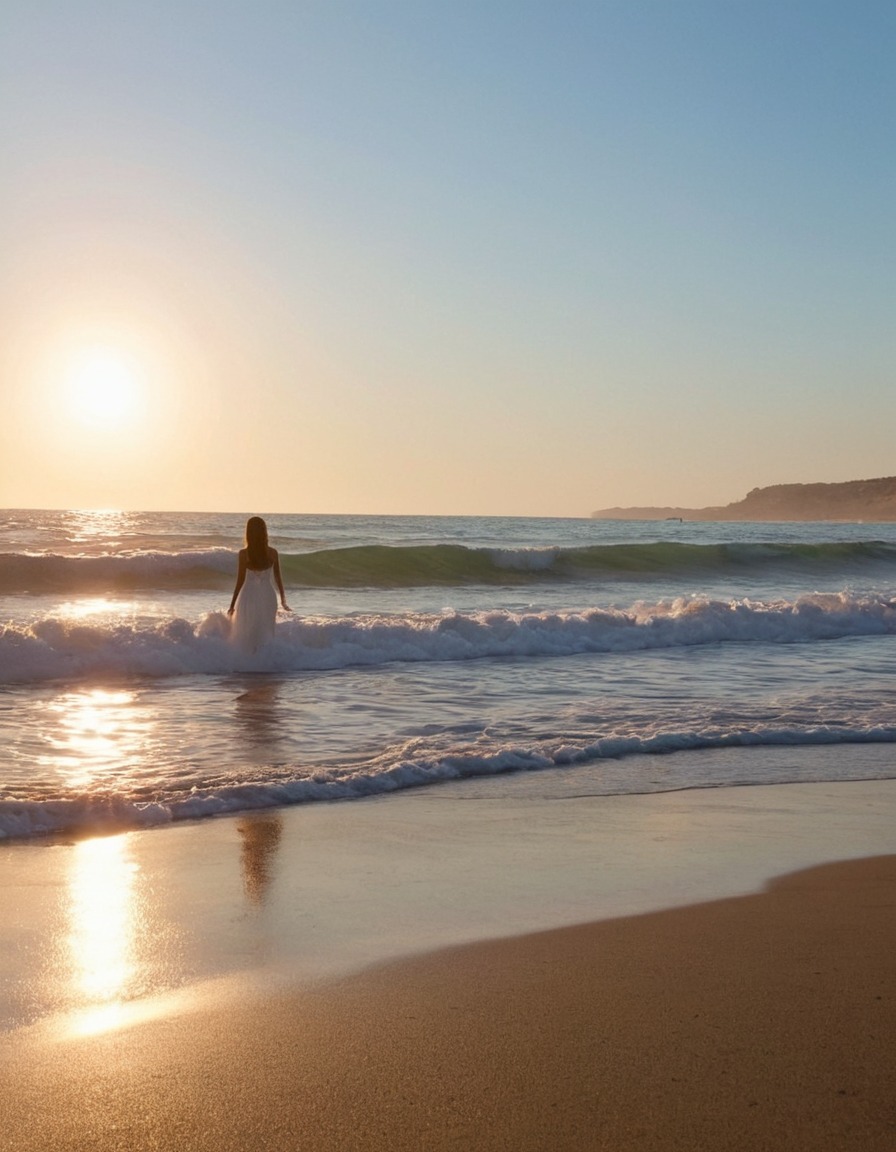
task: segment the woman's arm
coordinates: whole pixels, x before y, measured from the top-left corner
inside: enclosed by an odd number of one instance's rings
[[[271,549],[273,556],[273,565],[275,581],[279,592],[282,608],[286,611],[290,611],[289,607],[286,602],[284,586],[282,579],[279,561],[279,554],[275,549]]]
[[[228,616],[233,614],[237,598],[245,580],[247,561],[247,554],[245,548],[239,551],[238,562],[238,570],[236,582],[232,597],[231,604],[228,610]]]

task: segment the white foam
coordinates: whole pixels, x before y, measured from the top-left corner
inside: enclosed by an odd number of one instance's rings
[[[492,657],[561,656],[587,652],[626,652],[732,642],[794,643],[896,633],[896,605],[891,597],[845,593],[805,595],[794,601],[715,600],[698,597],[651,604],[640,602],[627,609],[597,608],[580,611],[530,612],[493,611],[287,619],[278,622],[274,640],[258,655],[248,659],[228,644],[228,620],[221,612],[210,613],[196,624],[180,617],[145,625],[128,622],[85,623],[66,617],[48,616],[29,625],[8,625],[0,630],[0,683],[29,682],[49,679],[133,675],[161,677],[239,671],[281,672],[330,669],[395,662],[440,662]]]
[[[442,782],[492,777],[507,773],[606,764],[608,771],[588,780],[588,795],[614,795],[769,782],[765,775],[765,760],[757,759],[751,774],[734,778],[711,761],[692,762],[689,770],[666,774],[629,766],[629,758],[711,749],[896,743],[896,725],[778,727],[757,725],[664,731],[583,741],[543,742],[534,747],[496,746],[487,752],[469,748],[438,755],[415,754],[414,748],[394,749],[360,766],[305,769],[294,767],[295,776],[195,789],[151,802],[89,794],[63,800],[0,800],[0,839],[29,837],[67,830],[157,826],[171,822],[286,805],[362,799]],[[786,776],[774,775],[775,782],[845,779],[888,778],[890,770],[838,762],[837,774],[832,777],[830,766],[811,758]]]

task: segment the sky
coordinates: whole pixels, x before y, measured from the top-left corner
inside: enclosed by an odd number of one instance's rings
[[[766,484],[847,480],[896,474],[896,227],[896,6],[889,0],[445,0],[243,0],[3,0],[0,24],[0,506],[276,512],[579,516],[610,506],[724,504]]]

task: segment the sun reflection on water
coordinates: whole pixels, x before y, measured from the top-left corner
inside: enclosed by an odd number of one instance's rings
[[[42,762],[51,763],[64,773],[70,786],[82,787],[103,777],[144,760],[150,747],[155,720],[138,706],[136,691],[125,689],[89,688],[61,694],[48,705],[48,711],[56,714],[57,719],[47,737],[52,752],[41,757]]]
[[[71,510],[66,515],[66,525],[70,539],[74,542],[90,542],[100,537],[113,539],[122,535],[133,524],[133,514],[114,509],[95,509],[93,510]]]
[[[123,616],[132,615],[138,608],[136,601],[128,600],[113,599],[103,596],[96,596],[81,599],[62,602],[55,608],[58,615],[70,619],[78,620],[93,617],[104,617],[118,619]]]

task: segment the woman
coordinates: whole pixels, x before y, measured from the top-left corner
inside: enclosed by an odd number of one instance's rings
[[[245,547],[239,551],[237,580],[228,614],[233,618],[231,636],[234,643],[247,652],[255,652],[273,637],[277,606],[277,590],[283,610],[288,611],[277,551],[269,545],[267,527],[262,517],[253,516],[246,522]]]

